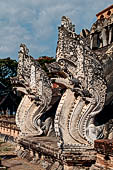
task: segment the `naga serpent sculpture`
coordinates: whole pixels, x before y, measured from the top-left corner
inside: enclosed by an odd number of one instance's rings
[[[12,80],[14,85],[15,83],[16,85],[16,90],[24,94],[24,97],[23,97],[19,106],[17,110],[16,117],[16,123],[19,128],[20,128],[21,132],[21,136],[34,135],[32,136],[38,135],[42,135],[44,132],[44,126],[42,122],[41,118],[45,112],[46,111],[48,110],[52,97],[51,81],[48,78],[45,72],[41,68],[40,64],[30,56],[28,54],[28,50],[25,44],[21,44],[20,46],[19,57],[18,68],[18,72],[17,77],[16,77]],[[52,124],[49,122],[51,122],[50,118],[48,118],[49,124]],[[46,134],[49,133],[45,128]]]
[[[55,129],[55,134],[58,139],[58,146],[65,148],[70,147],[74,148],[79,147],[83,147],[93,146],[94,139],[104,138],[104,134],[105,124],[100,125],[96,122],[95,117],[103,110],[104,106],[112,101],[113,97],[113,84],[112,75],[113,73],[111,69],[113,65],[112,56],[109,52],[112,48],[112,43],[106,50],[103,55],[100,50],[94,51],[90,49],[88,44],[86,43],[86,39],[75,33],[74,28],[69,18],[65,17],[62,17],[62,23],[60,28],[59,26],[59,33],[57,46],[56,59],[56,63],[45,65],[50,69],[57,70],[55,66],[58,66],[60,74],[55,78],[49,79],[47,75],[38,62],[30,56],[28,54],[29,51],[25,45],[21,43],[19,55],[18,74],[16,78],[11,81],[17,82],[18,86],[16,85],[17,90],[22,92],[24,96],[18,108],[16,115],[16,122],[21,131],[21,135],[26,136],[31,136],[29,135],[38,136],[43,135],[50,136],[52,130]],[[55,107],[51,103],[53,97],[51,83],[54,82],[64,91],[62,95],[56,111],[54,121],[49,117],[43,121],[42,117],[46,115],[46,113],[50,108]]]

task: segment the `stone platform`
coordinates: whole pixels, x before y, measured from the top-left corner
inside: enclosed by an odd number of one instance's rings
[[[23,146],[24,148],[32,150],[38,152],[39,154],[41,153],[46,155],[47,153],[48,157],[50,155],[54,157],[58,158],[60,153],[58,148],[57,145],[57,141],[55,137],[28,137],[26,138],[22,138],[19,142],[19,144]]]
[[[65,148],[58,148],[57,143],[57,139],[54,137],[25,137],[27,138],[23,138],[19,141],[18,142],[17,153],[19,157],[23,158],[36,163],[37,162],[44,161],[47,163],[50,170],[55,170],[55,166],[57,170],[59,167],[65,170],[89,170],[92,164],[94,164],[96,159],[96,153],[93,149],[83,148],[77,147],[79,148],[68,147],[64,149]],[[54,167],[53,169],[51,168]]]

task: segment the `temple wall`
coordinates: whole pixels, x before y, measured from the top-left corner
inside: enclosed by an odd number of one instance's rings
[[[113,8],[109,9],[111,10],[106,11],[98,16],[97,15],[97,19],[105,18],[109,18],[112,13],[113,15]]]
[[[15,123],[14,122],[10,122],[6,121],[8,122],[2,120],[2,122],[0,119],[0,133],[8,136],[12,136],[13,138],[17,138],[19,135],[20,130],[17,128]]]

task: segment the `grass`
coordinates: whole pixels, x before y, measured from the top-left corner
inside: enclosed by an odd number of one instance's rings
[[[14,149],[11,144],[7,142],[6,144],[1,138],[0,140],[0,152],[4,152],[13,151]]]

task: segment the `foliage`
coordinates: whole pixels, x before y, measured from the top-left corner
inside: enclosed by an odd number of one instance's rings
[[[8,57],[9,58],[1,59],[0,60],[0,82],[1,82],[6,86],[9,88],[11,88],[10,76],[11,77],[15,77],[17,74],[17,66],[18,64],[16,60],[12,60],[12,59]],[[39,57],[37,60],[40,64],[43,70],[44,69],[47,73],[48,71],[48,70],[46,66],[45,67],[45,63],[51,63],[56,61],[56,59],[52,57],[42,56],[43,57]]]
[[[1,59],[0,60],[0,82],[1,82],[5,85],[10,88],[11,87],[10,78],[11,77],[15,77],[17,74],[17,66],[18,64],[16,60],[13,60],[8,57],[9,58]]]
[[[46,66],[45,65],[46,62],[48,64],[56,61],[56,59],[55,58],[46,56],[41,56],[43,57],[39,57],[37,60],[40,64],[42,68],[42,70],[43,68],[45,72],[48,72],[48,70]]]

